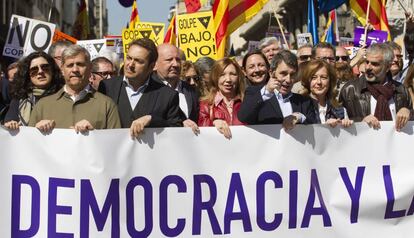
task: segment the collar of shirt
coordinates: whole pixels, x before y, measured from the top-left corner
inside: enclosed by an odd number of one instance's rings
[[[290,101],[291,96],[292,98],[292,93],[290,92],[286,95],[282,95],[276,88],[274,92],[275,94],[275,95],[279,101],[287,102]]]
[[[182,81],[180,79],[177,84],[176,88],[174,88],[174,90],[180,93],[183,93],[182,85]],[[170,87],[171,89],[172,87],[172,86],[167,80],[161,79],[161,80],[165,85]]]
[[[91,86],[88,84],[87,86],[76,95],[70,95],[67,90],[67,86],[65,84],[63,88],[63,89],[66,94],[71,98],[73,102],[76,102],[81,100],[85,98],[87,94],[92,92]]]
[[[215,96],[214,101],[215,106],[217,106],[223,101],[225,104],[224,97],[220,92],[217,92]],[[240,100],[240,96],[237,95],[236,97],[231,100],[230,101],[228,105],[226,103],[226,106],[228,106],[232,108],[235,101]]]
[[[149,79],[146,80],[145,83],[136,90],[134,90],[133,86],[130,84],[128,79],[124,76],[123,79],[124,83],[125,81],[126,87],[128,87],[130,92],[134,92],[134,94],[138,94],[143,92],[149,84]]]

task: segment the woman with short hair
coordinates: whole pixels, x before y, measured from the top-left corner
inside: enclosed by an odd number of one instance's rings
[[[307,63],[300,75],[300,79],[305,89],[302,94],[308,96],[313,99],[313,102],[316,109],[317,122],[323,124],[327,124],[333,127],[340,125],[347,127],[353,124],[353,121],[348,119],[345,108],[340,105],[336,98],[338,92],[336,89],[336,82],[337,80],[335,72],[333,68],[330,64],[323,60],[313,60]]]

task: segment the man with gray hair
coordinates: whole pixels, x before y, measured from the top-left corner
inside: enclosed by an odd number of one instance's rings
[[[90,55],[87,50],[78,45],[71,45],[62,52],[62,71],[65,81],[64,87],[55,94],[42,98],[36,105],[33,110],[29,122],[29,126],[34,126],[44,133],[48,133],[55,128],[74,128],[76,132],[85,132],[95,129],[105,129],[120,128],[120,121],[118,111],[114,102],[108,97],[94,90],[89,84],[89,79],[91,71],[91,66]]]
[[[275,55],[282,49],[281,45],[279,41],[276,37],[266,37],[259,42],[259,46],[258,46],[260,50],[266,57],[269,63],[270,62],[271,62],[274,55]]]
[[[48,54],[52,57],[53,57],[57,65],[61,68],[62,60],[62,54],[65,49],[74,44],[71,43],[71,42],[63,40],[59,40],[51,45],[48,51]]]
[[[394,121],[396,130],[400,131],[412,116],[412,103],[406,88],[399,83],[393,80],[389,71],[394,57],[393,50],[386,44],[373,44],[367,49],[366,58],[366,71],[364,75],[356,80],[353,80],[344,85],[340,94],[340,100],[345,108],[350,119],[358,122],[363,121],[375,129],[380,129],[380,121]]]

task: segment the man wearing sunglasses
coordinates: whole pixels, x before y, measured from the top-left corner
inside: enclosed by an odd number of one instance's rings
[[[297,52],[298,64],[299,66],[303,63],[310,61],[312,57],[312,45],[310,44],[305,44],[298,48]]]
[[[89,79],[90,85],[96,90],[98,89],[100,81],[104,79],[107,79],[112,77],[115,75],[115,71],[113,65],[113,64],[110,60],[105,57],[98,57],[92,60],[92,71],[91,75]]]
[[[77,133],[79,132],[83,133],[95,129],[107,129],[120,128],[121,125],[117,108],[114,102],[108,97],[92,89],[89,84],[89,78],[91,70],[90,54],[86,49],[78,45],[71,45],[62,52],[62,73],[65,80],[65,84],[62,89],[56,93],[41,99],[35,106],[31,114],[29,122],[29,126],[34,126],[44,133],[49,133],[55,128],[74,128]]]
[[[333,66],[335,66],[335,62],[336,60],[335,55],[335,48],[330,44],[325,42],[321,42],[319,43],[313,47],[312,52],[312,58],[317,59],[321,59],[325,61]]]

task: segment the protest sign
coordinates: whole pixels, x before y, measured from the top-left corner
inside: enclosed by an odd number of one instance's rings
[[[103,53],[106,49],[106,39],[97,39],[93,40],[83,40],[77,41],[77,44],[87,49],[91,56],[91,60],[102,55],[100,54]]]
[[[382,43],[387,41],[388,33],[389,32],[378,30],[367,31],[366,44],[367,47],[375,43]],[[357,47],[361,47],[361,44],[363,44],[365,36],[365,32],[364,28],[360,27],[356,27],[354,30],[354,46]]]
[[[313,42],[311,33],[299,33],[301,34],[297,34],[297,47],[299,48],[304,45],[309,44],[313,45]]]
[[[413,122],[409,122],[402,132],[395,132],[394,122],[381,122],[381,129],[373,130],[364,123],[357,123],[347,129],[331,128],[327,125],[299,125],[287,133],[280,125],[244,126],[231,126],[232,140],[226,140],[214,127],[200,128],[201,134],[195,137],[191,130],[183,128],[147,128],[137,141],[130,138],[128,129],[90,131],[86,136],[67,129],[55,129],[50,135],[43,135],[37,129],[24,127],[16,134],[0,128],[0,146],[2,153],[0,164],[0,190],[2,194],[0,201],[0,228],[3,237],[65,237],[261,237],[303,237],[402,238],[411,236],[414,219],[414,163],[411,153],[413,142]]]
[[[106,41],[106,49],[109,51],[114,52],[117,56],[117,61],[122,61],[124,57],[123,48],[122,36],[120,35],[106,35],[108,36],[104,36],[104,37]]]
[[[135,40],[143,38],[147,38],[151,39],[152,32],[153,30],[152,28],[148,28],[132,29],[124,28],[122,31],[122,41],[124,54],[124,58],[125,58],[128,51],[128,47],[129,43]]]
[[[58,41],[66,40],[73,43],[74,44],[76,44],[77,41],[78,40],[73,37],[62,32],[56,29],[55,30],[53,38],[53,43],[57,42]]]
[[[4,46],[3,55],[19,59],[20,58],[29,54],[36,51],[42,51],[47,52],[52,42],[53,37],[55,28],[55,24],[53,24],[46,22],[32,19],[16,15],[12,15],[9,29],[5,44]]]
[[[139,22],[137,23],[136,24],[136,29],[151,29],[151,33],[149,38],[154,41],[154,42],[158,47],[158,45],[163,43],[164,39],[165,24],[164,23],[150,22]]]
[[[198,58],[207,56],[217,60],[217,55],[215,42],[214,23],[211,10],[206,12],[202,12],[190,14],[183,14],[177,16],[177,30],[179,46],[184,52],[186,56],[187,60],[195,62]]]

